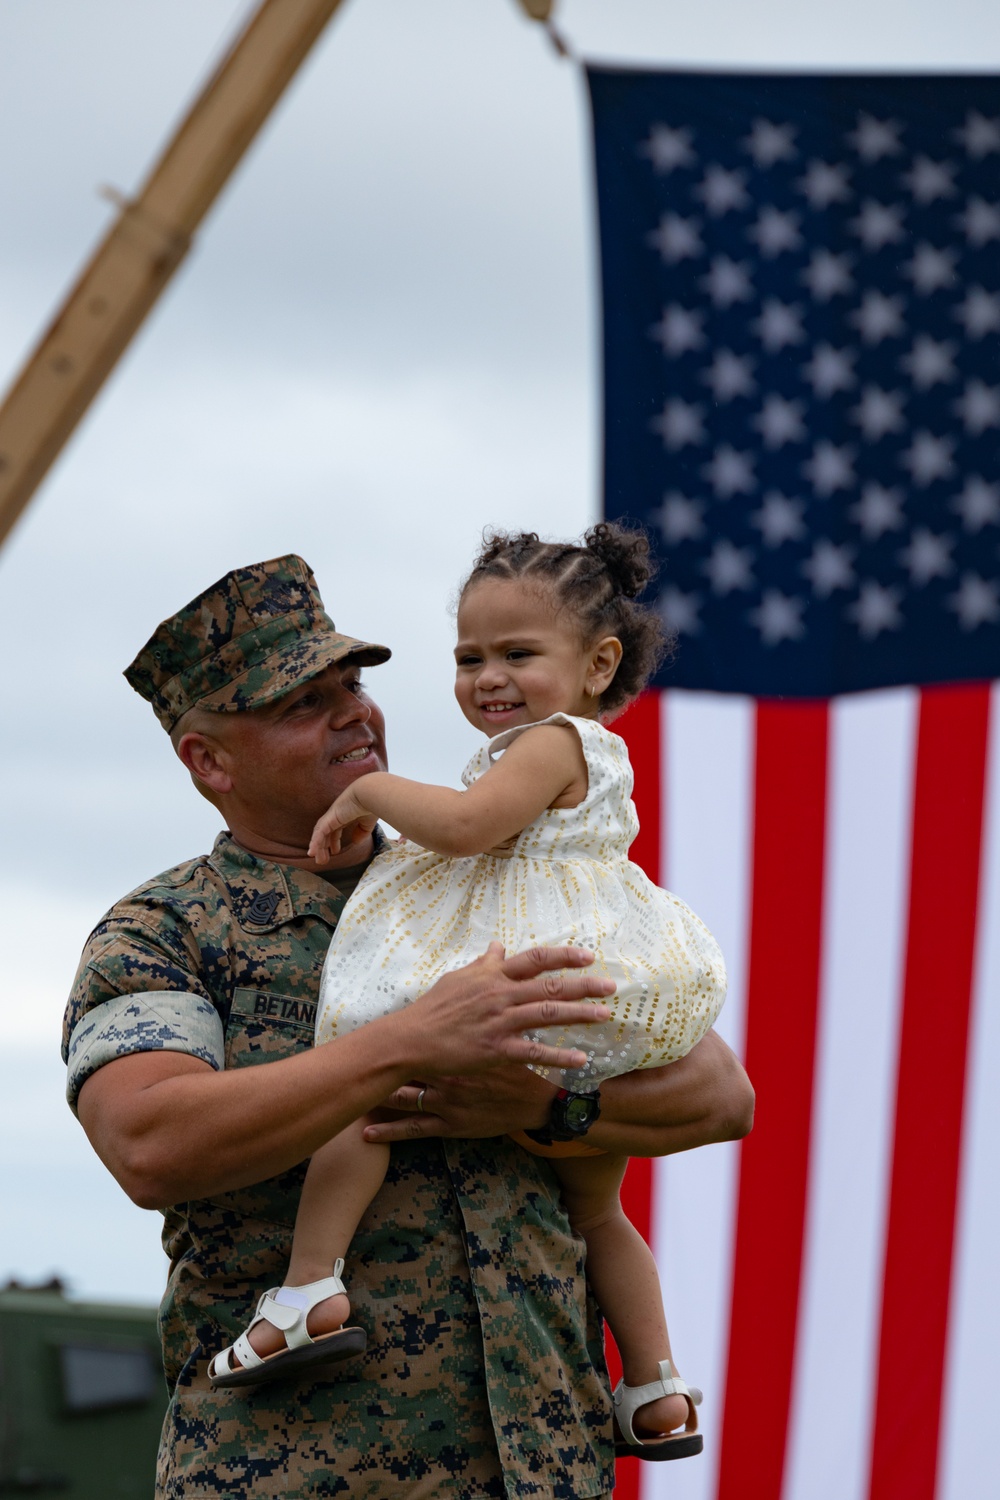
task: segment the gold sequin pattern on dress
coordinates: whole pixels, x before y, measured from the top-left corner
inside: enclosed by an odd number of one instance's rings
[[[540,944],[587,946],[597,954],[595,971],[615,980],[611,1019],[599,1025],[550,1028],[533,1034],[553,1045],[577,1047],[588,1055],[583,1069],[546,1072],[553,1082],[583,1090],[634,1069],[662,1066],[685,1055],[713,1024],[726,995],[726,973],[722,954],[708,929],[680,898],[655,886],[627,856],[639,827],[632,799],[633,778],[624,741],[595,721],[556,714],[548,722],[569,724],[579,734],[588,769],[588,791],[578,807],[547,810],[499,850],[455,860],[405,842],[385,852],[369,867],[342,916],[324,968],[316,1037],[322,1043],[411,1003],[441,975],[479,957],[495,939],[511,953]],[[462,775],[470,787],[524,728],[498,735],[476,753]]]

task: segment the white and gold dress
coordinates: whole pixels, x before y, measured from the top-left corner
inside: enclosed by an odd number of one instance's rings
[[[551,1081],[578,1091],[594,1090],[603,1080],[641,1068],[658,1067],[684,1056],[713,1024],[726,995],[726,972],[720,949],[708,929],[680,899],[654,885],[626,855],[639,827],[631,796],[633,777],[624,742],[596,721],[557,714],[544,722],[570,725],[579,735],[588,771],[588,793],[578,807],[546,810],[502,848],[462,859],[438,855],[406,840],[382,853],[365,872],[340,919],[323,969],[315,1041],[323,1043],[411,1003],[444,973],[472,961],[496,939],[511,953],[542,944],[587,946],[598,955],[593,971],[615,980],[617,991],[607,1001],[613,1017],[600,1025],[547,1028],[538,1034],[549,1044],[579,1048],[587,1054],[587,1064],[579,1070],[546,1070]],[[463,772],[463,784],[470,787],[527,725],[498,734],[477,752]]]

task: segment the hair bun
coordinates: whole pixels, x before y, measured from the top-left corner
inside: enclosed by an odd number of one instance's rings
[[[651,555],[648,539],[643,533],[625,530],[611,523],[600,522],[585,533],[584,542],[590,552],[600,561],[607,571],[615,591],[628,598],[635,598],[641,594],[656,572],[655,562]]]

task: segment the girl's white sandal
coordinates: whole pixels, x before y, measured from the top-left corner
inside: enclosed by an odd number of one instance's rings
[[[301,1286],[272,1288],[260,1298],[255,1315],[245,1332],[211,1360],[208,1370],[210,1385],[215,1389],[255,1385],[279,1379],[290,1379],[316,1371],[316,1367],[341,1361],[364,1351],[367,1339],[364,1330],[355,1326],[342,1328],[313,1339],[307,1329],[308,1316],[314,1307],[329,1297],[347,1292],[341,1277],[344,1261],[337,1259],[333,1276]],[[260,1357],[250,1343],[247,1335],[262,1320],[284,1333],[286,1347],[269,1356]],[[233,1366],[234,1353],[240,1364]]]
[[[615,1441],[615,1457],[632,1456],[649,1461],[664,1461],[696,1455],[703,1450],[703,1438],[699,1432],[696,1408],[702,1401],[702,1392],[696,1387],[690,1387],[674,1373],[671,1360],[659,1361],[660,1379],[637,1387],[629,1387],[621,1380],[613,1392],[614,1415],[622,1436]],[[640,1439],[633,1430],[632,1418],[641,1407],[658,1398],[679,1394],[687,1399],[689,1416],[683,1430],[666,1438]]]

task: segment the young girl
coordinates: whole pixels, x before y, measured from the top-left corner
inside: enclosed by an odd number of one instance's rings
[[[490,738],[463,773],[466,792],[415,783],[378,771],[357,780],[317,824],[309,851],[319,864],[382,817],[405,837],[371,864],[341,918],[324,967],[316,1038],[321,1044],[412,1001],[443,973],[472,961],[497,939],[509,952],[544,943],[580,945],[594,950],[598,972],[616,980],[609,1022],[544,1033],[546,1041],[586,1053],[585,1067],[544,1075],[554,1086],[553,1128],[514,1137],[528,1151],[552,1157],[571,1224],[587,1243],[587,1275],[621,1353],[624,1377],[613,1395],[626,1450],[666,1458],[701,1451],[693,1395],[674,1371],[656,1268],[650,1250],[622,1212],[618,1193],[628,1158],[603,1152],[581,1138],[597,1114],[600,1082],[635,1069],[661,1066],[682,1057],[712,1025],[725,996],[723,956],[706,928],[680,900],[655,887],[626,856],[638,830],[626,746],[600,722],[620,711],[643,689],[664,651],[664,633],[655,612],[634,602],[652,573],[645,536],[603,523],[587,533],[583,545],[544,544],[533,534],[489,537],[460,595],[455,695],[467,719]],[[252,1384],[357,1352],[361,1330],[343,1327],[350,1308],[340,1274],[356,1226],[384,1179],[390,1148],[364,1142],[362,1119],[313,1155],[302,1194],[286,1286],[263,1297],[247,1333],[211,1364],[213,1385]]]

